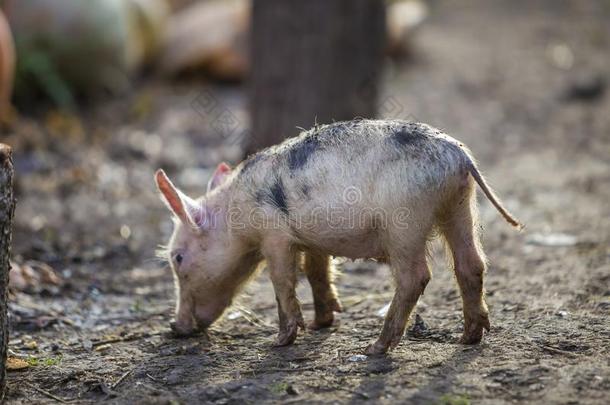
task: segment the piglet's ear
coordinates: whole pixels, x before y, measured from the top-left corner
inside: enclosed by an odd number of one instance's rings
[[[226,163],[222,161],[217,167],[208,184],[207,191],[209,192],[223,183],[226,178],[231,172],[231,167]]]
[[[162,196],[162,200],[166,203],[169,209],[180,219],[183,224],[189,225],[194,227],[196,223],[194,216],[197,210],[197,204],[190,198],[177,189],[169,179],[163,170],[159,169],[155,174],[155,178],[157,186]]]

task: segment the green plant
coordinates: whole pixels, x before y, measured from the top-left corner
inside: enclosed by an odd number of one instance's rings
[[[285,382],[277,382],[279,383],[272,384],[270,387],[270,391],[275,394],[278,395],[285,392],[288,387],[288,384]]]
[[[438,405],[470,405],[471,403],[469,399],[466,395],[446,394],[445,394],[439,398]]]
[[[62,360],[62,356],[52,357],[48,357],[40,359],[35,356],[30,355],[26,360],[26,361],[30,367],[44,366],[48,367],[52,366],[56,366],[60,364]]]
[[[56,366],[60,365],[62,360],[62,356],[58,356],[56,357],[49,357],[42,360],[42,364],[45,366]]]
[[[30,367],[35,367],[39,365],[39,359],[34,356],[29,355],[26,361]]]

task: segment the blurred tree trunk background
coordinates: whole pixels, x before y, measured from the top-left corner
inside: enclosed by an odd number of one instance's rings
[[[12,219],[14,214],[15,202],[13,194],[13,169],[11,155],[11,150],[7,145],[0,144],[0,364],[0,402],[3,399],[6,385],[6,363],[8,340],[8,326],[7,311],[8,285],[10,266],[10,251]]]
[[[376,113],[378,86],[385,46],[385,4],[383,0],[321,0],[299,1],[275,0],[254,0],[252,7],[251,57],[252,65],[250,88],[251,136],[244,140],[246,155],[279,142],[288,137],[298,134],[298,127],[308,128],[317,123],[321,124],[361,117],[373,117]]]
[[[7,21],[2,8],[0,7],[0,129],[3,124],[9,122],[11,110],[10,103],[13,85],[13,79],[15,64],[15,58],[12,35]],[[2,5],[2,1],[0,0],[0,6]]]

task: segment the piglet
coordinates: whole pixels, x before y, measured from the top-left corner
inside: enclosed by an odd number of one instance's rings
[[[389,264],[396,285],[396,289],[379,338],[366,349],[368,355],[382,354],[395,347],[402,337],[410,314],[431,277],[425,249],[433,235],[442,235],[451,251],[453,266],[463,301],[464,329],[461,341],[466,344],[479,343],[490,325],[483,285],[486,262],[479,240],[477,222],[476,183],[507,222],[516,227],[522,226],[503,206],[480,173],[470,152],[462,143],[426,124],[394,120],[356,120],[318,126],[282,143],[254,154],[233,169],[223,162],[218,166],[207,186],[207,194],[194,200],[175,187],[162,170],[155,172],[156,183],[163,199],[175,217],[175,227],[165,253],[176,279],[177,299],[174,332],[185,335],[208,327],[222,315],[242,286],[265,261],[278,303],[279,329],[276,346],[292,345],[304,323],[295,288],[299,269],[304,270],[312,289],[316,317],[308,326],[313,329],[328,327],[342,308],[334,288],[329,256],[375,259]]]

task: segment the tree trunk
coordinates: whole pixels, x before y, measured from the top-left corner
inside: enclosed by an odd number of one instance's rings
[[[283,0],[253,0],[252,12],[250,103],[252,133],[245,141],[245,152],[249,154],[299,133],[298,127],[308,128],[317,123],[321,124],[361,117],[372,117],[376,114],[377,98],[377,84],[380,74],[385,42],[385,8],[383,0],[315,0],[305,1]]]
[[[15,203],[13,192],[13,168],[10,147],[0,144],[0,363],[0,402],[4,396],[6,381],[6,363],[8,340],[7,293],[10,267],[10,250],[12,222],[14,213]]]

